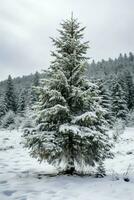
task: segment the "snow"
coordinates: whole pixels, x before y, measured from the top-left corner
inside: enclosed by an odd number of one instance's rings
[[[85,113],[79,116],[75,117],[72,121],[72,123],[76,123],[76,122],[81,120],[82,121],[86,120],[85,119],[85,118],[89,118],[93,120],[96,120],[97,117],[95,112],[85,112]]]
[[[76,125],[64,124],[59,127],[59,132],[64,132],[62,133],[67,132],[69,132],[70,131],[74,133],[75,134],[79,134],[82,132],[79,130],[79,126]]]
[[[107,170],[108,176],[104,178],[96,178],[85,176],[86,177],[72,176],[48,176],[50,175],[42,176],[45,174],[55,173],[57,171],[52,167],[45,163],[39,164],[36,160],[30,157],[27,150],[22,148],[22,144],[20,144],[21,138],[21,133],[18,131],[9,131],[1,130],[0,133],[0,200],[76,200],[74,199],[81,200],[133,200],[134,198],[134,134],[134,128],[126,128],[125,132],[121,135],[115,146],[113,150],[115,154],[115,158],[106,160],[105,164]],[[130,182],[125,182],[123,179],[123,175],[127,170],[129,166],[129,170],[128,177],[130,178]]]
[[[114,170],[117,173],[121,175],[124,175],[129,167],[129,173],[130,175],[134,175],[134,128],[128,127],[130,128],[126,128],[125,133],[121,134],[116,144],[114,150],[113,148],[114,155],[115,153],[115,157],[114,159],[106,160],[106,162],[105,163],[109,172],[109,173]]]
[[[81,138],[87,136],[96,136],[94,135],[98,134],[98,132],[87,127],[83,127],[78,125],[64,124],[62,124],[61,126],[60,124],[59,131],[60,132],[62,133],[71,132],[75,135],[79,135]]]

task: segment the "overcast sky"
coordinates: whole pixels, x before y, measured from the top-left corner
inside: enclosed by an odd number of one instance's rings
[[[85,39],[90,41],[90,48],[88,52],[88,56],[96,60],[107,59],[110,57],[115,58],[121,53],[127,53],[130,51],[134,52],[134,0],[0,0],[0,80],[4,80],[10,74],[14,77],[29,74],[34,72],[37,70],[39,71],[48,67],[50,62],[50,51],[52,47],[50,36],[54,37],[57,36],[57,30],[62,19],[70,18],[71,14],[72,10],[75,16],[83,25],[87,27],[85,31]]]

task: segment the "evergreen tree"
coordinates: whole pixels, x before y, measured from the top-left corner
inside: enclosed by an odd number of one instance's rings
[[[127,114],[128,116],[128,112],[127,103],[125,97],[125,93],[122,88],[118,80],[116,78],[113,83],[112,92],[112,110],[116,119],[119,118],[123,120],[126,120]]]
[[[6,86],[5,96],[6,108],[7,111],[12,110],[10,111],[16,112],[17,108],[16,98],[13,82],[12,77],[9,75]]]
[[[104,116],[107,121],[109,124],[110,125],[112,125],[113,121],[113,116],[111,104],[112,102],[110,91],[108,91],[108,89],[106,87],[104,80],[99,80],[97,83],[99,92],[99,96],[101,97],[100,101],[100,105],[103,106],[101,107],[105,109],[105,114]]]
[[[134,54],[131,52],[129,52],[129,61],[133,62],[134,60]]]
[[[35,87],[39,86],[40,78],[39,73],[37,71],[34,75],[33,80],[33,86],[37,86]]]
[[[127,72],[125,73],[126,77],[125,81],[126,83],[127,89],[126,94],[127,92],[127,105],[129,110],[133,109],[134,107],[134,86],[132,77],[130,73],[131,72]]]
[[[24,113],[24,112],[26,108],[26,96],[25,96],[26,94],[26,90],[24,89],[22,89],[19,96],[18,105],[18,110],[17,108],[18,113]]]
[[[52,39],[55,47],[56,47],[56,51],[52,53],[54,59],[47,73],[47,78],[43,80],[40,89],[39,101],[36,108],[36,128],[32,130],[28,129],[24,134],[25,142],[25,146],[31,150],[31,155],[41,161],[46,160],[51,164],[58,166],[64,161],[64,173],[73,175],[77,170],[77,166],[95,166],[97,162],[102,164],[102,162],[105,158],[111,156],[110,150],[111,146],[108,135],[106,133],[106,127],[107,123],[104,117],[103,109],[99,104],[99,99],[97,86],[88,81],[84,75],[85,71],[86,52],[88,48],[88,42],[82,42],[84,28],[81,28],[77,20],[71,17],[71,19],[65,21],[61,24],[62,28],[59,32],[61,36],[57,39]]]
[[[119,82],[124,92],[126,103],[127,101],[127,106],[129,110],[132,110],[134,107],[134,87],[133,80],[132,76],[129,71],[126,71],[120,74],[119,72],[118,76]]]
[[[36,72],[33,78],[33,80],[31,86],[31,87],[28,92],[29,98],[28,97],[29,101],[28,103],[29,109],[32,109],[33,105],[35,104],[38,99],[38,97],[37,92],[35,88],[39,86],[40,84],[40,77],[38,72]]]
[[[9,110],[5,115],[2,120],[1,123],[1,124],[3,128],[7,128],[15,123],[15,113],[13,111]]]
[[[0,99],[0,123],[1,125],[1,121],[2,117],[6,114],[6,104],[4,100],[4,97],[1,96]]]

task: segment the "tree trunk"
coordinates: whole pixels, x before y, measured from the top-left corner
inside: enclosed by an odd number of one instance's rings
[[[68,156],[68,161],[66,169],[64,172],[64,174],[73,175],[75,172],[74,159],[74,155],[73,142],[73,138],[71,134],[69,134],[68,143],[68,154],[69,158]]]
[[[65,169],[64,174],[68,175],[72,175],[75,174],[75,167],[73,166],[68,166],[66,170]]]

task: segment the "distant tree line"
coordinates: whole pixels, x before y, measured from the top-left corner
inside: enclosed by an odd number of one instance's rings
[[[2,122],[2,117],[3,119],[6,114],[9,117],[7,118],[11,118],[15,115],[21,115],[22,117],[24,116],[27,109],[31,109],[32,106],[36,100],[36,95],[33,88],[34,87],[39,85],[40,75],[37,71],[34,75],[30,75],[29,77],[18,78],[14,80],[15,79],[12,79],[11,75],[9,75],[7,80],[1,83],[2,86],[1,86],[0,105],[0,122]]]
[[[125,54],[124,55],[120,54],[118,58],[113,60],[111,58],[107,61],[103,60],[101,62],[97,62],[93,61],[91,64],[87,64],[87,70],[88,78],[93,80],[94,82],[98,83],[98,84],[100,88],[100,79],[103,90],[103,93],[105,90],[107,94],[111,100],[111,111],[114,117],[116,118],[120,118],[125,120],[127,117],[129,112],[131,112],[134,108],[134,55],[130,51],[129,55]]]
[[[92,61],[91,64],[87,63],[87,73],[89,78],[95,79],[99,79],[99,78],[107,80],[108,79],[111,77],[115,77],[114,76],[124,72],[129,71],[134,79],[134,55],[131,51],[128,55],[126,54],[122,55],[121,53],[118,58],[113,59],[109,58],[107,61],[103,59],[102,60],[98,62]]]

